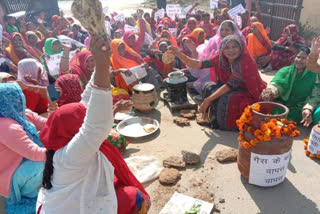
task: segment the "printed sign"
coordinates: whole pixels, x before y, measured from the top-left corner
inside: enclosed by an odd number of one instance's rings
[[[109,21],[105,21],[105,25],[106,31],[109,36],[111,36],[111,32],[112,28],[111,23]]]
[[[312,130],[309,140],[308,147],[308,151],[310,151],[310,153],[315,155],[320,154],[320,135],[312,129]]]
[[[210,8],[213,9],[218,8],[218,0],[210,0]]]
[[[59,76],[60,70],[60,63],[63,53],[58,54],[52,55],[48,57],[45,57],[47,66],[49,70],[49,72],[52,76],[57,77]],[[69,59],[70,61],[75,54],[76,54],[77,50],[73,51],[70,51],[69,55]]]
[[[174,19],[176,15],[177,15],[179,18],[182,12],[182,9],[180,5],[178,4],[167,4],[166,9],[167,14],[170,18]]]
[[[125,16],[122,12],[121,14],[119,14],[116,16],[114,18],[115,21],[121,21],[121,22],[125,21]]]
[[[246,12],[247,11],[243,8],[242,4],[240,4],[235,7],[229,10],[228,13],[230,16],[237,24],[241,29],[242,26],[242,18],[237,14],[242,14]]]
[[[153,43],[153,39],[146,31],[145,34],[145,43],[149,45],[151,45]]]
[[[127,32],[128,31],[132,31],[136,33],[140,32],[139,31],[137,28],[126,24],[124,27],[124,31]]]
[[[189,13],[188,12],[192,7],[192,5],[189,5],[189,6],[183,9],[183,13],[185,14]],[[195,10],[193,10],[192,9],[191,14],[195,14]]]
[[[210,203],[194,198],[175,192],[163,209],[160,212],[160,214],[181,214],[185,213],[195,206],[199,206],[200,208],[200,214],[210,214],[212,210],[214,205]]]
[[[165,15],[165,11],[162,7],[162,9],[159,9],[155,14],[155,20],[162,19]]]
[[[263,155],[252,153],[251,152],[250,170],[249,179],[249,183],[264,187],[273,186],[274,186],[280,183],[285,179],[286,173],[290,158],[291,152],[290,150],[289,152],[279,155]]]
[[[144,69],[143,65],[139,65],[141,66],[137,66],[129,69],[131,71],[132,75],[130,76],[126,76],[125,74],[121,73],[121,74],[127,85],[129,85],[137,81],[136,76],[137,75],[139,79],[141,79],[145,77],[146,75],[147,77],[147,72],[145,68]]]
[[[58,39],[61,43],[64,42],[70,45],[72,45],[72,44],[78,47],[85,47],[85,45],[73,39],[71,39],[71,38],[64,35],[60,35],[56,37],[58,38]]]
[[[103,10],[103,12],[106,16],[108,14],[109,8],[108,7],[104,7]]]
[[[169,30],[174,37],[176,38],[177,36],[177,29],[175,28],[169,28]]]

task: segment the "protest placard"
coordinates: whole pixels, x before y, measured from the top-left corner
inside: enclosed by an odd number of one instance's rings
[[[114,18],[115,21],[121,21],[121,22],[125,21],[125,15],[122,13],[121,13],[116,16]]]
[[[230,16],[237,24],[241,29],[242,26],[242,18],[237,14],[242,14],[246,12],[247,11],[243,8],[242,4],[240,4],[235,7],[229,10],[228,13]]]
[[[155,14],[155,20],[162,19],[165,15],[165,11],[162,7],[162,9],[159,9]]]
[[[182,12],[182,9],[180,5],[178,4],[167,4],[166,9],[167,14],[170,18],[174,19],[176,15],[177,16],[180,17]]]
[[[140,32],[139,31],[137,28],[126,24],[124,27],[124,31],[127,32],[128,31],[132,31],[136,33]]]
[[[106,15],[108,15],[109,9],[108,7],[104,7],[103,9],[103,13]]]
[[[191,209],[192,207],[197,206],[200,208],[200,214],[208,214],[212,211],[214,204],[206,202],[205,201],[190,197],[191,196],[184,195],[180,193],[175,192],[163,209],[161,210],[159,214],[181,214],[185,213]]]
[[[218,0],[210,0],[210,8],[213,9],[218,8]]]
[[[139,78],[140,79],[145,78],[143,77],[147,76],[147,72],[144,66],[142,65],[140,65],[129,69],[132,74],[131,76],[126,76],[125,74],[121,73],[121,74],[127,85],[129,85],[137,81],[136,76],[136,74]]]
[[[71,38],[64,35],[61,35],[57,36],[58,40],[62,43],[66,43],[70,45],[74,45],[78,47],[85,47],[85,45]]]
[[[254,184],[260,186],[266,187],[270,186],[274,186],[280,183],[285,179],[286,175],[287,168],[289,163],[291,152],[290,150],[289,152],[279,155],[264,155],[252,153],[251,154],[250,166],[249,181],[250,184]]]
[[[177,36],[177,29],[175,28],[169,28],[169,30],[174,37],[176,38]]]
[[[59,76],[60,70],[60,64],[63,53],[59,53],[61,54],[56,54],[48,56],[45,57],[46,64],[49,70],[50,75],[57,78]],[[77,53],[77,50],[73,50],[75,51],[70,51],[69,56],[69,61],[71,60],[73,56]]]
[[[310,153],[315,155],[320,154],[320,136],[317,132],[312,129],[312,130],[309,141],[308,146],[308,150]]]

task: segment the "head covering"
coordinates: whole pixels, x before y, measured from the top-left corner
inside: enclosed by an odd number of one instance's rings
[[[56,151],[61,148],[68,144],[72,139],[78,132],[83,123],[84,119],[86,115],[86,108],[83,104],[79,103],[72,103],[64,105],[51,114],[40,136],[43,143],[48,150],[52,150]],[[117,148],[110,144],[109,140],[105,140],[101,145],[99,149],[111,163],[113,165],[116,179],[118,179],[116,183],[121,184],[127,186],[133,186],[140,190],[144,196],[147,200],[149,197],[143,186],[141,184],[135,177],[132,173],[123,159],[121,154]]]
[[[83,50],[79,52],[70,60],[69,66],[72,72],[72,74],[74,74],[78,75],[83,83],[87,83],[90,79],[91,76],[88,73],[86,69],[87,65],[86,63],[89,57],[93,55],[92,54],[89,50]]]
[[[18,52],[17,53],[16,48],[13,42],[12,43],[13,38],[17,36],[21,38],[23,45],[24,49],[26,50],[39,61],[40,61],[40,58],[36,51],[30,46],[26,44],[26,43],[23,37],[20,33],[15,32],[11,35],[9,47],[6,48],[6,54],[8,58],[10,58],[13,63],[17,65],[20,60],[23,59],[23,56],[20,56]]]
[[[176,40],[172,34],[169,30],[162,30],[161,35],[161,37],[163,33],[167,33],[169,35],[169,39],[167,39],[169,40],[165,39],[160,40],[162,41],[166,40],[170,42],[171,45],[178,47],[177,41]],[[159,41],[156,45],[156,48],[158,48]]]
[[[4,72],[0,72],[0,83],[7,83],[7,82],[9,78],[13,78],[16,79],[14,76],[8,73]]]
[[[133,31],[127,31],[125,32],[124,32],[123,36],[123,40],[129,47],[129,37],[133,35],[134,37],[134,43],[136,43],[136,39],[135,34]]]
[[[42,146],[38,133],[36,129],[26,118],[25,109],[26,111],[26,101],[21,89],[18,84],[14,83],[15,84],[9,83],[2,83],[4,84],[0,84],[0,117],[5,118],[10,118],[14,120],[21,125],[30,139],[39,146]]]
[[[226,20],[222,22],[218,30],[216,35],[212,38],[211,38],[207,44],[203,44],[198,47],[197,50],[199,55],[199,59],[205,59],[215,55],[215,53],[219,50],[220,44],[223,38],[221,36],[221,28],[224,24],[228,23],[232,24],[234,31],[234,35],[238,36],[245,44],[246,40],[243,36],[241,32],[237,26],[236,23],[230,20]]]
[[[61,43],[58,39],[54,38],[50,38],[46,39],[44,47],[45,53],[49,54],[47,55],[52,55],[62,53],[62,47]],[[54,52],[52,46],[53,48],[53,43],[55,42],[58,41],[60,46],[59,51],[56,53]]]
[[[27,31],[25,34],[28,42],[28,38],[30,35],[34,35],[36,38],[38,43],[39,42],[41,41],[36,33],[32,31]]]
[[[198,42],[196,38],[192,35],[190,34],[186,34],[188,35],[185,35],[182,39],[180,43],[180,50],[185,54],[189,56],[191,56],[190,54],[190,50],[186,49],[185,48],[183,44],[184,44],[184,40],[185,38],[189,38],[196,46],[198,46]]]
[[[191,35],[195,38],[197,42],[196,43],[198,47],[199,43],[199,37],[202,32],[204,35],[204,39],[205,39],[207,35],[206,35],[205,31],[201,28],[196,28],[192,31]]]
[[[125,52],[130,55],[141,59],[141,57],[132,49],[122,40],[118,39],[115,39],[111,41],[110,45],[111,51],[112,49],[111,61],[113,69],[117,70],[121,68],[128,68],[128,69],[139,65],[139,63],[132,59],[127,58],[129,57],[124,57],[119,54],[118,48],[120,44],[124,44],[125,46]],[[121,75],[117,75],[116,77],[115,75],[115,80],[117,87],[130,91],[132,90],[132,87],[128,86],[127,85]]]
[[[292,41],[296,43],[304,44],[305,43],[305,39],[304,38],[299,36],[299,28],[298,26],[294,24],[290,24],[283,29],[282,34],[278,41],[275,43],[281,45],[285,45],[287,42],[287,37],[285,35],[285,31],[287,31],[288,30],[292,36]]]
[[[231,41],[237,42],[241,49],[241,53],[239,57],[235,61],[232,65],[232,72],[231,76],[237,79],[241,79],[244,83],[250,94],[255,101],[259,101],[261,93],[266,86],[266,84],[261,78],[258,72],[257,65],[254,59],[250,55],[245,45],[241,39],[238,36],[232,35],[224,38],[220,46],[219,53],[220,54],[216,56],[219,57],[219,66],[212,67],[211,74],[211,78],[213,81],[217,79],[217,74],[224,83],[224,77],[230,74],[225,71],[230,71],[231,67],[229,64],[228,59],[224,56],[223,52],[227,44]],[[230,78],[228,76],[225,81]]]
[[[29,59],[24,59],[19,62],[18,65],[18,75],[17,79],[20,81],[21,81],[26,84],[33,84],[31,83],[26,81],[24,77],[26,75],[31,75],[33,79],[38,79],[39,72],[39,68],[41,70],[39,80],[40,78],[39,85],[42,86],[47,86],[49,85],[48,76],[44,68],[41,63],[34,59],[28,58]]]
[[[61,76],[56,80],[56,84],[62,89],[62,92],[60,97],[58,101],[58,105],[61,106],[70,103],[76,102],[80,102],[81,100],[81,95],[83,91],[83,88],[81,84],[79,76],[74,74],[68,74]]]
[[[248,50],[250,54],[253,57],[257,57],[266,54],[271,48],[271,42],[267,35],[267,34],[265,31],[263,24],[259,22],[256,22],[252,23],[252,26],[255,26],[258,32],[248,34]],[[268,44],[269,46],[268,48],[267,46],[263,44]]]
[[[53,15],[51,19],[52,21],[52,28],[56,28],[57,26],[57,20],[61,17],[57,15]]]
[[[192,17],[190,18],[189,18],[186,24],[185,24],[183,29],[181,30],[180,35],[186,34],[190,34],[194,29],[190,29],[189,25],[190,25],[191,22],[194,22],[195,24],[195,28],[197,28],[198,22],[196,18]]]

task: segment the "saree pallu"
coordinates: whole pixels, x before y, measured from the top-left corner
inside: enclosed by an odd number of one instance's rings
[[[36,204],[38,192],[42,182],[44,166],[44,162],[35,162],[30,160],[24,159],[13,175],[11,182],[10,195],[6,200],[6,204],[5,211],[9,214],[34,214],[36,211]]]
[[[212,103],[209,107],[208,111],[209,119],[209,125],[211,128],[232,131],[236,131],[237,129],[236,120],[239,119],[245,107],[254,103],[254,99],[250,98],[249,92],[244,89],[237,89],[239,90],[234,90],[224,95],[212,102]],[[208,97],[222,86],[225,84],[218,82],[220,83],[210,82],[205,84],[202,93],[204,98]]]

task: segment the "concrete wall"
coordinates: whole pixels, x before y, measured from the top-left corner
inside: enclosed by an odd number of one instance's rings
[[[320,31],[320,0],[304,0],[303,3],[303,7],[300,20],[304,25],[308,20],[310,26],[311,26],[319,31]]]

